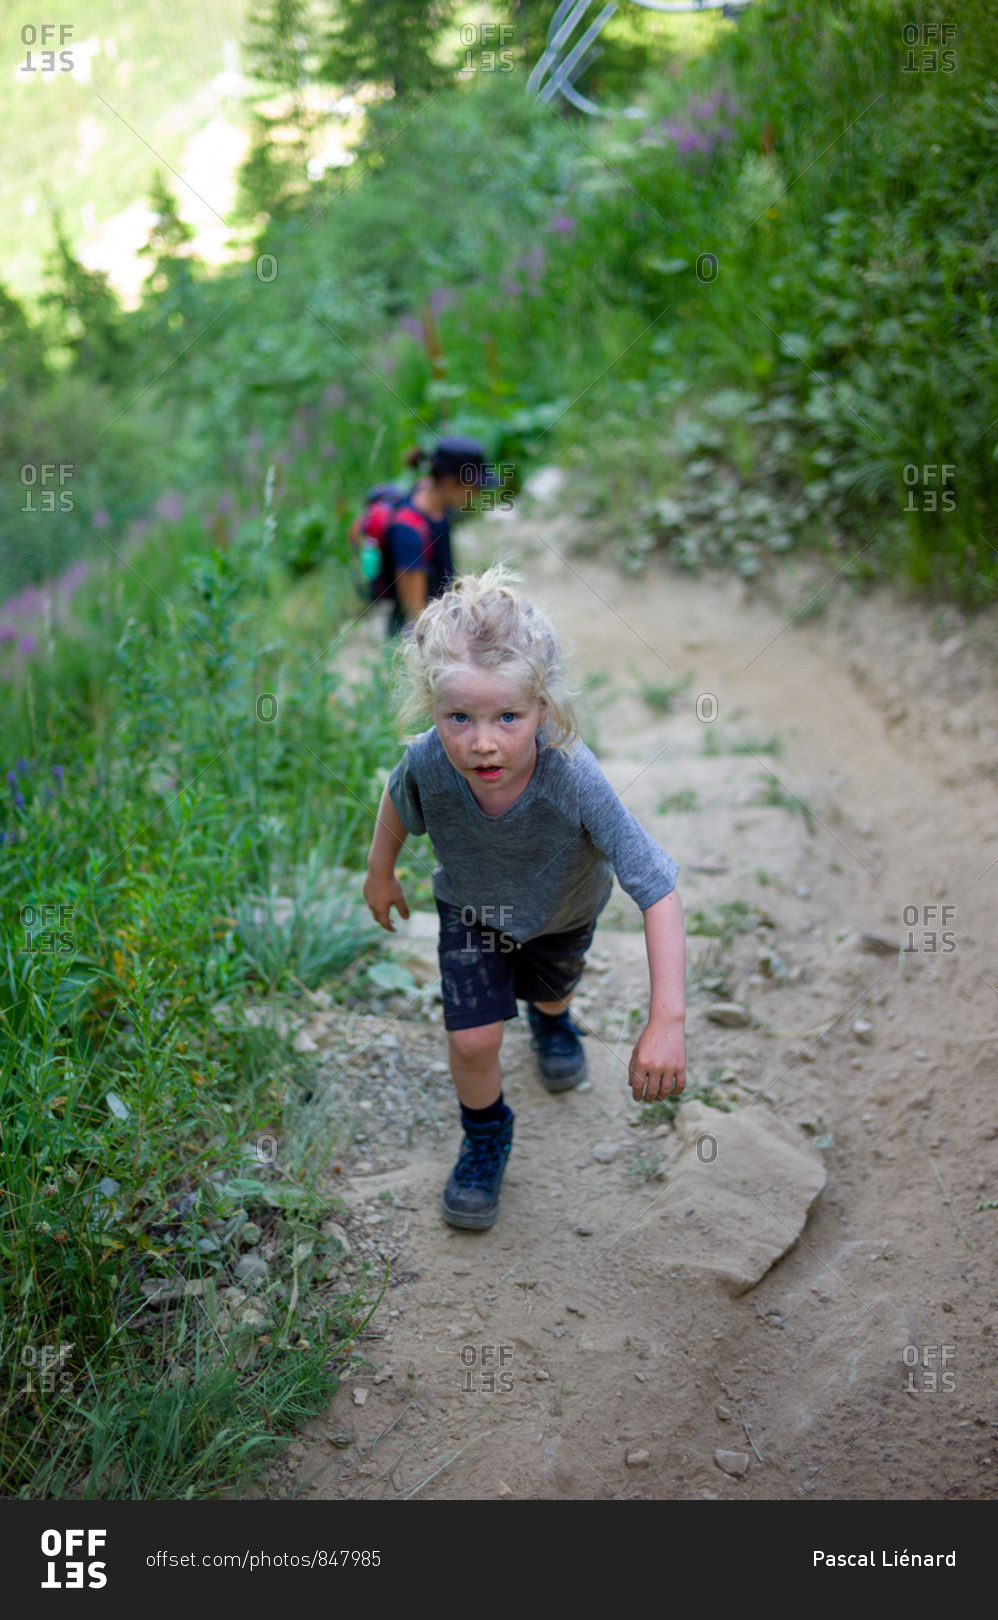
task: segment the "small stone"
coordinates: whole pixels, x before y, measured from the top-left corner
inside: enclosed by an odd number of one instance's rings
[[[715,1408],[716,1415],[719,1421],[726,1423],[732,1421],[732,1414],[729,1408],[719,1402]]]
[[[369,1392],[366,1388],[358,1387],[353,1390],[353,1401],[354,1405],[360,1407],[364,1406],[367,1401]]]
[[[596,1162],[606,1164],[611,1163],[616,1157],[619,1151],[619,1147],[617,1143],[610,1141],[602,1141],[595,1144],[591,1150],[591,1156]]]
[[[747,1009],[740,1004],[732,1002],[721,1002],[707,1008],[707,1017],[713,1022],[728,1028],[745,1027],[750,1024],[750,1016]]]
[[[804,901],[809,900],[811,892],[808,886],[804,884],[795,885],[794,892],[795,896]]]
[[[268,1326],[269,1319],[266,1314],[253,1304],[247,1304],[240,1309],[237,1319],[239,1326],[253,1330],[258,1330]]]
[[[746,1453],[720,1449],[715,1451],[714,1458],[716,1465],[729,1476],[739,1477],[745,1475],[749,1466],[749,1457]]]
[[[393,1376],[394,1368],[390,1365],[386,1365],[373,1377],[373,1384],[378,1385],[384,1382]]]
[[[301,1030],[293,1037],[292,1048],[296,1053],[304,1055],[314,1053],[319,1049],[315,1040],[305,1030]]]
[[[582,1237],[587,1237],[593,1235],[593,1229],[587,1226],[581,1225],[576,1225],[572,1230],[578,1235]]]
[[[593,1088],[593,1083],[588,1080],[584,1080],[579,1085],[574,1088],[575,1091],[582,1092],[591,1091]]]
[[[534,1376],[537,1381],[550,1381],[550,1375],[545,1369],[536,1369]]]
[[[626,1467],[634,1469],[646,1469],[650,1467],[651,1460],[650,1453],[646,1450],[639,1450],[626,1453]]]
[[[504,1481],[499,1481],[497,1490],[497,1494],[500,1498],[507,1499],[512,1499],[514,1494],[509,1485]]]
[[[851,1028],[856,1039],[864,1044],[872,1044],[874,1037],[874,1029],[872,1023],[862,1018],[858,1018],[853,1021]]]
[[[901,942],[896,938],[874,932],[862,931],[859,936],[859,942],[862,950],[875,954],[896,955],[901,948]]]
[[[922,1051],[915,1051],[914,1056],[916,1060],[923,1061],[927,1061],[927,1054]]]
[[[647,1379],[647,1375],[643,1372],[636,1372],[635,1377],[638,1382],[644,1383]]]
[[[584,1318],[586,1313],[583,1309],[574,1304],[568,1303],[566,1301],[565,1309],[569,1312],[576,1315],[581,1318]]]
[[[256,1282],[266,1278],[269,1271],[268,1263],[261,1255],[250,1252],[243,1255],[235,1266],[233,1274],[239,1282]]]

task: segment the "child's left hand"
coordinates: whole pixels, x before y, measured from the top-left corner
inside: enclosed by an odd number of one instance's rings
[[[633,1098],[639,1102],[650,1102],[681,1094],[686,1085],[684,1025],[681,1021],[677,1023],[648,1023],[634,1047],[629,1064],[629,1075]]]

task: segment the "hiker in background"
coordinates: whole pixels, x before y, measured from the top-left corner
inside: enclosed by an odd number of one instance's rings
[[[360,565],[372,602],[387,600],[393,605],[387,632],[393,637],[414,620],[430,600],[442,594],[455,575],[451,545],[450,514],[467,506],[470,493],[499,486],[494,468],[486,464],[484,448],[476,440],[461,436],[440,437],[431,453],[415,449],[405,458],[409,467],[428,467],[411,488],[403,491],[393,484],[381,484],[368,492],[365,509],[350,528],[350,543],[359,548]]]

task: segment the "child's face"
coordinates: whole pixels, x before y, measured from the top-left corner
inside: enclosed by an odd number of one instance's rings
[[[536,731],[543,721],[545,705],[529,698],[519,675],[498,670],[481,670],[472,666],[452,669],[441,682],[432,715],[444,750],[452,765],[468,780],[477,798],[484,804],[490,798],[506,798],[512,790],[527,786],[536,762]]]

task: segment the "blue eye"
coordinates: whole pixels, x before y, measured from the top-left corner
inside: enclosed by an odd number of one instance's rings
[[[450,718],[454,721],[460,722],[467,719],[467,715],[462,711],[458,711],[451,714]]]
[[[499,717],[504,721],[514,721],[519,717],[514,711],[506,711]]]

